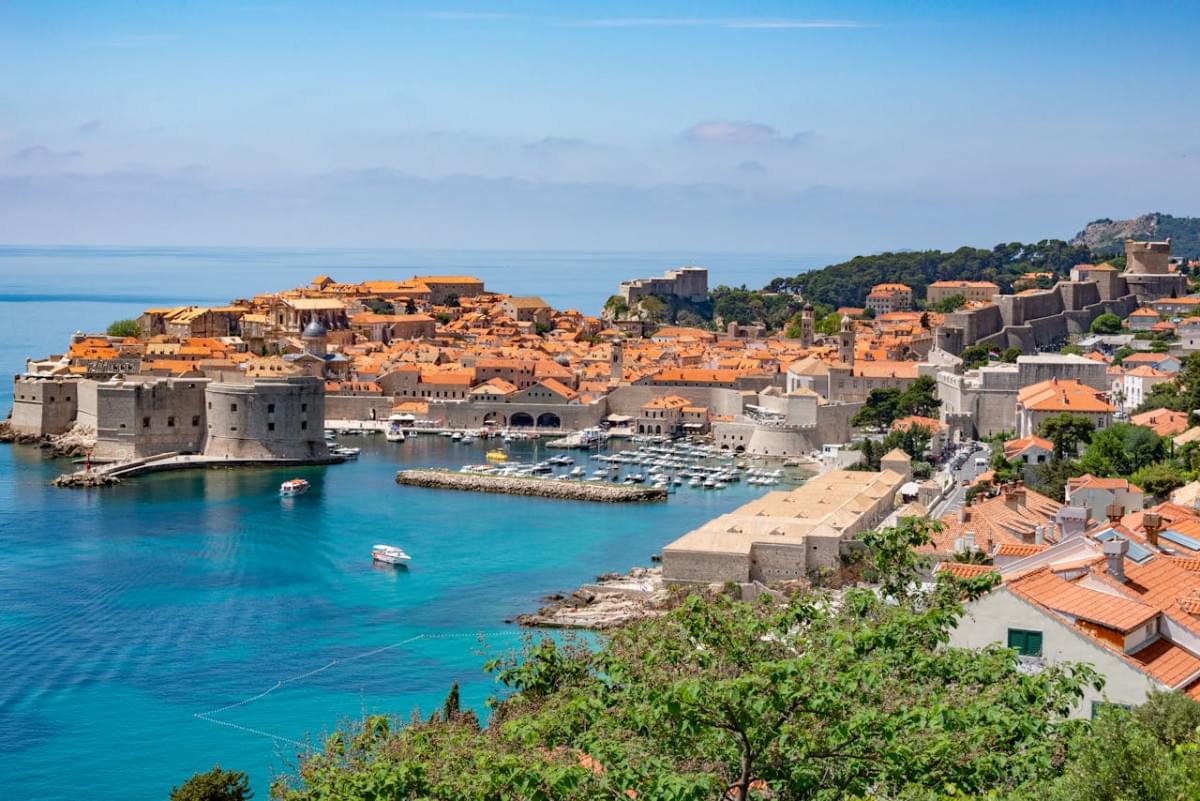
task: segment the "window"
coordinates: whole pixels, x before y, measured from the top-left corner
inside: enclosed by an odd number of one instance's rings
[[[1042,656],[1043,633],[1038,631],[1015,629],[1008,629],[1008,647],[1017,649],[1021,656]]]
[[[275,429],[275,423],[273,422],[269,422],[267,427],[269,432],[270,431],[274,431]]]
[[[275,404],[273,403],[269,403],[268,406],[267,410],[268,414],[273,414],[275,411]]]
[[[199,427],[200,423],[200,416],[192,416],[192,427]]]
[[[168,416],[167,421],[167,427],[175,427],[175,416]]]
[[[307,430],[307,421],[301,421],[301,426],[300,426],[302,430]]]
[[[302,403],[301,406],[301,412],[306,412],[307,410],[307,403]]]
[[[230,407],[230,411],[233,412],[237,412],[238,408],[237,404],[235,403],[231,403]]]
[[[150,428],[150,417],[143,417],[142,422],[142,428]]]

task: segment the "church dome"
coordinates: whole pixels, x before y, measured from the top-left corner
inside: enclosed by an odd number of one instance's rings
[[[302,335],[305,338],[322,338],[326,336],[326,329],[318,320],[314,319],[305,328]]]

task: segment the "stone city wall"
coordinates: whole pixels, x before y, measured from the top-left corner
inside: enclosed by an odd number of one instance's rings
[[[74,379],[49,379],[14,376],[11,427],[16,433],[31,436],[44,436],[64,433],[72,427],[77,410],[79,381]]]
[[[243,459],[302,459],[321,458],[328,453],[323,437],[325,414],[325,397],[322,380],[306,377],[258,379],[252,383],[212,383],[207,390],[208,438],[205,450],[206,455]]]

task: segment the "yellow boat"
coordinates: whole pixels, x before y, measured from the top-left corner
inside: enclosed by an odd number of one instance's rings
[[[495,450],[491,450],[486,453],[487,460],[491,462],[506,462],[508,458],[507,452],[497,449]]]

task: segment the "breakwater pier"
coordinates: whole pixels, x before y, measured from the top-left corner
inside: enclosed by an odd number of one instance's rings
[[[411,469],[398,471],[395,478],[396,483],[407,486],[552,498],[566,500],[580,500],[613,503],[643,502],[667,499],[667,491],[661,488],[536,478],[467,474],[437,469]]]

